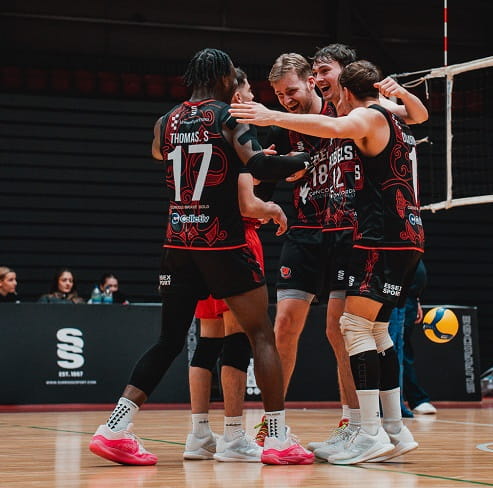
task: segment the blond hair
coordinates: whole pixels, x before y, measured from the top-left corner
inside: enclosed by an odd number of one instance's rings
[[[297,74],[299,78],[305,80],[312,75],[312,68],[308,61],[302,56],[296,53],[286,53],[279,56],[274,63],[270,71],[268,79],[270,83],[277,82],[286,74],[293,71]]]
[[[6,277],[8,273],[14,272],[12,269],[4,266],[0,266],[0,281],[3,281]]]

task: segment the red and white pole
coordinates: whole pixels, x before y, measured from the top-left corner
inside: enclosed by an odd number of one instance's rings
[[[447,30],[448,24],[448,15],[447,4],[447,0],[444,0],[444,10],[443,14],[444,24],[444,35],[443,42],[444,62],[444,66],[448,66],[448,61],[447,57],[448,53],[448,34]]]

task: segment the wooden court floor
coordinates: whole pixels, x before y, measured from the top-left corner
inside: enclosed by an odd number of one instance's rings
[[[0,413],[0,486],[12,488],[20,487],[51,488],[141,488],[145,487],[204,488],[233,488],[346,487],[379,488],[464,487],[493,486],[493,408],[446,408],[439,405],[437,416],[423,416],[405,421],[421,445],[418,449],[391,462],[353,466],[335,466],[323,463],[306,466],[265,466],[259,463],[221,463],[214,461],[183,461],[182,456],[184,442],[190,426],[190,410],[142,410],[136,418],[136,432],[144,441],[146,448],[159,457],[158,465],[150,467],[119,466],[94,456],[87,448],[91,436],[99,424],[106,421],[109,411],[30,412]],[[288,424],[303,443],[326,438],[329,427],[338,421],[339,409],[287,409]],[[248,409],[245,413],[246,430],[252,435],[261,415],[261,410]],[[222,410],[212,410],[210,419],[213,430],[222,432]]]

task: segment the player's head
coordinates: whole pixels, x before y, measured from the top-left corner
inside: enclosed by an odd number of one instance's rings
[[[359,60],[348,65],[343,69],[339,77],[340,91],[340,98],[338,108],[338,113],[343,114],[347,113],[355,107],[368,100],[378,100],[379,96],[379,91],[373,85],[382,80],[382,75],[380,69],[371,62],[364,60]]]
[[[252,91],[251,87],[246,74],[241,68],[237,67],[235,69],[237,84],[237,86],[232,98],[232,102],[235,103],[250,102],[254,100],[254,95]]]
[[[184,80],[187,87],[191,87],[193,91],[200,91],[207,95],[226,102],[230,103],[233,94],[236,87],[236,77],[234,67],[229,55],[219,49],[205,48],[195,54],[189,63],[184,76]]]
[[[278,57],[272,67],[268,78],[280,103],[288,112],[295,113],[309,113],[315,100],[317,100],[318,96],[315,91],[315,80],[312,74],[311,66],[303,56],[295,53],[285,53]]]
[[[356,60],[356,54],[355,50],[343,44],[336,43],[318,49],[312,58],[313,63],[312,68],[315,79],[318,87],[321,91],[325,101],[337,103],[339,93],[338,78],[343,68]]]

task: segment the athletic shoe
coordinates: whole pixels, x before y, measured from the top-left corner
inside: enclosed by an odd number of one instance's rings
[[[415,414],[436,414],[437,410],[431,403],[427,402],[423,402],[417,406],[412,410]]]
[[[157,463],[157,456],[145,450],[143,444],[132,431],[134,425],[130,423],[127,428],[127,430],[113,431],[106,425],[100,425],[93,437],[89,445],[89,449],[95,454],[106,459],[120,464],[129,465],[153,465]]]
[[[319,447],[313,451],[316,457],[320,459],[327,460],[331,456],[343,450],[348,442],[358,429],[358,427],[353,425],[347,425],[344,429],[338,428],[337,434],[332,436],[325,442]],[[321,444],[319,443],[311,443],[314,444]]]
[[[267,423],[265,419],[265,414],[262,418],[260,423],[254,426],[255,429],[259,429],[255,437],[255,441],[259,446],[263,447],[264,445],[264,441],[268,434],[268,428]]]
[[[183,456],[184,459],[193,460],[202,460],[213,459],[214,454],[216,451],[217,434],[211,432],[204,437],[198,437],[192,433],[188,434],[184,451]]]
[[[264,447],[262,452],[261,459],[262,463],[273,465],[303,465],[312,464],[314,461],[314,454],[311,452],[303,448],[295,438],[291,436],[288,429],[286,440],[282,441],[277,438],[271,437],[265,437]]]
[[[215,460],[225,462],[260,462],[261,455],[262,451],[261,447],[257,445],[255,441],[243,432],[242,436],[231,441],[225,441],[224,437],[220,437],[217,443],[216,452],[213,456]]]
[[[391,441],[394,446],[394,449],[385,455],[370,459],[368,462],[380,462],[388,460],[404,454],[418,447],[418,443],[414,439],[411,433],[407,427],[403,425],[399,433],[395,434],[387,433]]]
[[[342,435],[346,428],[349,424],[349,419],[341,419],[337,428],[334,429],[328,439],[324,441],[318,442],[312,442],[307,445],[307,449],[313,452],[314,451],[321,448],[326,446],[327,444],[331,444],[339,441]]]
[[[328,462],[334,464],[354,464],[364,462],[372,458],[382,456],[393,450],[394,446],[391,442],[388,435],[382,427],[380,426],[376,435],[371,435],[360,428],[353,433],[353,435],[346,444],[343,450],[328,457]]]

